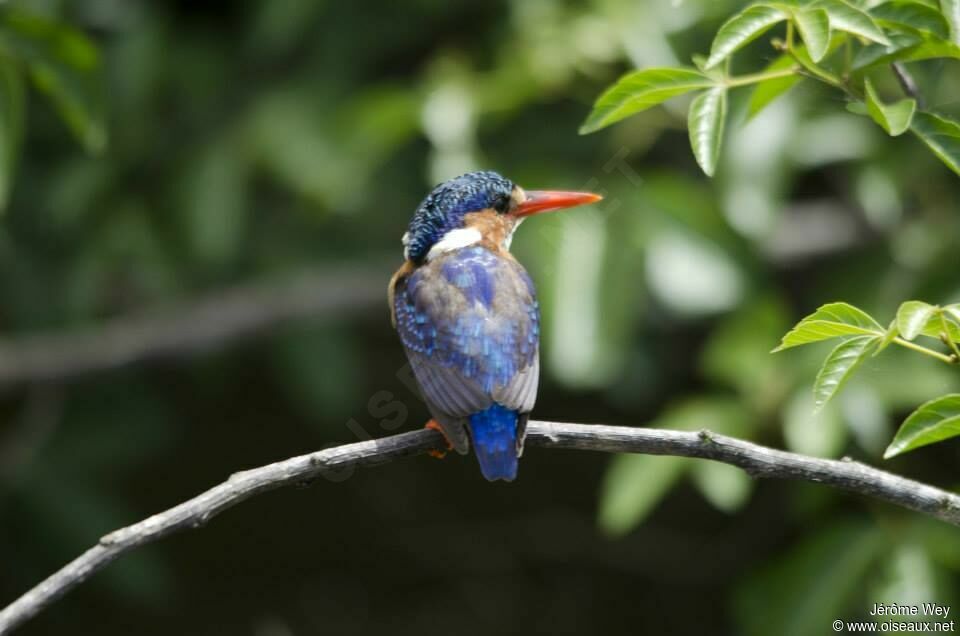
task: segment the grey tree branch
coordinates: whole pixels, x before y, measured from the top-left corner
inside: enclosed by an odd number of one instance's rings
[[[306,273],[287,281],[238,286],[157,315],[117,318],[104,324],[73,332],[19,336],[0,341],[0,387],[35,382],[67,379],[88,373],[113,369],[152,359],[182,356],[214,349],[278,323],[295,319],[366,309],[378,303],[385,305],[385,282],[389,277],[389,268],[364,270],[351,267],[327,271]]]
[[[738,466],[754,477],[767,477],[819,482],[883,500],[960,526],[960,496],[853,461],[820,459],[770,448],[707,431],[691,432],[657,429],[531,421],[527,430],[527,447],[682,456],[714,460]],[[0,612],[0,634],[5,634],[35,615],[122,554],[179,530],[199,527],[221,512],[257,494],[283,486],[307,481],[325,476],[334,481],[342,479],[345,471],[357,466],[374,465],[444,447],[442,437],[434,430],[420,430],[323,450],[237,473],[224,482],[179,505],[102,537],[97,544],[16,600]]]

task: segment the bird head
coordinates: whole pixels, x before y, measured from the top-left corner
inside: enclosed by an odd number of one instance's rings
[[[482,241],[508,251],[513,232],[522,220],[531,215],[596,202],[603,197],[591,193],[560,191],[525,191],[511,181],[492,171],[480,171],[465,174],[438,185],[419,205],[403,237],[404,257],[418,265],[440,254]]]

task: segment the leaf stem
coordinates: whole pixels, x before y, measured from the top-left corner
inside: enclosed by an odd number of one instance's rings
[[[803,70],[798,71],[802,74],[814,79],[818,79],[843,91],[848,94],[851,94],[848,85],[840,78],[820,67],[807,57],[806,51],[802,55],[795,50],[793,39],[793,28],[792,21],[788,21],[787,26],[786,42],[775,40],[773,44],[775,48],[788,54]]]
[[[892,62],[890,66],[896,78],[906,96],[913,98],[917,103],[917,108],[924,109],[924,102],[918,86],[914,78],[900,62]]]
[[[944,314],[942,309],[938,312],[943,330],[942,339],[950,348],[953,351],[955,360],[960,360],[960,349],[957,344],[950,336],[950,331],[948,322]]]
[[[785,69],[755,73],[734,77],[728,77],[723,81],[726,86],[731,88],[753,84],[768,80],[791,76],[796,74],[800,71],[800,67],[795,66]]]
[[[845,81],[849,81],[849,79],[851,72],[853,60],[853,55],[852,42],[850,37],[846,37],[844,41],[844,69],[843,76]]]
[[[811,63],[807,63],[801,56],[797,54],[790,48],[787,53],[804,68],[801,73],[815,79],[819,80],[843,91],[849,94],[849,89],[840,78],[825,70]]]
[[[937,359],[948,364],[957,364],[960,359],[953,356],[944,354],[942,353],[917,344],[899,337],[895,337],[892,342],[901,346],[929,356]]]

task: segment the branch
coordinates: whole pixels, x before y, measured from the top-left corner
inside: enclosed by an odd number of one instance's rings
[[[908,72],[903,64],[899,62],[893,62],[890,67],[894,73],[901,88],[905,95],[912,98],[916,101],[917,108],[922,109],[925,107],[924,101],[917,84],[912,75]]]
[[[385,286],[390,272],[352,267],[305,274],[283,283],[262,283],[236,287],[155,316],[117,318],[99,326],[68,333],[30,335],[0,341],[0,387],[25,383],[67,379],[88,373],[113,369],[152,359],[181,356],[212,350],[281,322],[366,308],[385,302]]]
[[[526,446],[621,453],[641,453],[710,459],[738,466],[753,476],[819,482],[880,499],[960,526],[960,496],[853,461],[820,459],[773,449],[707,431],[693,432],[657,429],[530,421],[527,430]],[[97,544],[16,600],[0,612],[0,634],[5,634],[38,613],[122,554],[179,530],[199,527],[221,512],[257,494],[283,486],[308,481],[324,475],[335,480],[352,467],[378,464],[443,448],[442,436],[433,430],[419,430],[383,438],[335,447],[234,474],[225,482],[175,507],[102,537]]]

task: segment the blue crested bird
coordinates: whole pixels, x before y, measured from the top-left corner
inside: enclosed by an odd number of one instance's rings
[[[524,268],[509,252],[513,232],[525,218],[534,214],[596,202],[602,197],[590,193],[555,191],[526,191],[493,171],[467,173],[437,186],[419,205],[402,240],[405,261],[390,281],[389,294],[393,324],[398,332],[414,374],[433,419],[426,426],[440,430],[451,448],[464,455],[472,442],[484,478],[491,481],[515,479],[524,439],[527,419],[535,403],[539,373],[539,308],[533,283]]]

